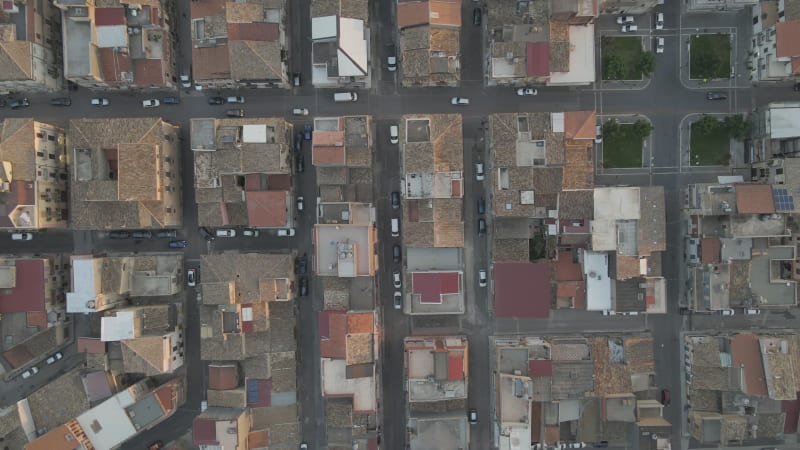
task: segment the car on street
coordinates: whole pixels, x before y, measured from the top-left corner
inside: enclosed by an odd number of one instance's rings
[[[223,97],[217,96],[212,96],[214,97],[209,97],[207,101],[209,105],[221,105],[225,103],[225,101]]]
[[[245,117],[245,111],[242,109],[228,109],[226,112],[226,116],[229,117],[234,117],[238,118]]]
[[[304,157],[301,153],[296,156],[296,170],[299,174],[300,173],[304,172]]]
[[[762,448],[760,449],[762,450],[780,450],[776,447],[764,447]]]
[[[603,142],[603,129],[602,125],[596,125],[596,130],[595,143],[599,143],[598,144]]]
[[[468,413],[468,419],[470,424],[474,425],[478,423],[478,419],[477,410],[475,409],[470,409]]]
[[[246,228],[242,229],[242,236],[247,237],[259,237],[260,233],[259,230],[250,228]]]
[[[731,316],[735,315],[735,311],[733,309],[727,308],[729,309],[724,309],[720,310],[720,314],[723,316]]]
[[[305,274],[307,271],[307,256],[308,255],[304,254],[303,255],[295,259],[295,272],[299,274]]]
[[[516,92],[518,96],[534,96],[538,94],[538,90],[534,88],[518,88]]]
[[[162,103],[166,105],[166,104],[170,104],[175,105],[180,104],[180,98],[176,96],[168,96],[162,98]]]
[[[398,310],[402,309],[402,302],[403,304],[402,297],[402,293],[399,291],[394,291],[393,298],[393,305],[394,309]]]
[[[480,216],[485,214],[485,207],[486,207],[485,203],[485,199],[482,197],[477,200],[477,212]]]
[[[400,205],[400,195],[399,191],[392,191],[391,194],[391,203],[392,209],[399,209]]]
[[[396,71],[397,65],[397,61],[396,56],[388,56],[387,59],[387,70],[390,71]]]
[[[308,446],[306,442],[305,444],[304,442],[299,444],[299,450],[308,450]]]
[[[616,311],[612,310],[603,310],[602,313],[605,316],[612,316],[617,315]]]
[[[622,33],[634,32],[638,31],[638,25],[629,24],[627,25],[622,25],[620,29]]]
[[[309,124],[306,124],[303,129],[303,138],[308,141],[312,140],[313,130],[313,126]]]
[[[94,106],[108,106],[110,103],[109,99],[100,97],[102,98],[92,98],[91,101],[91,105]]]
[[[33,239],[33,234],[30,232],[19,232],[17,233],[12,233],[11,235],[11,239],[17,241],[28,241]]]
[[[278,229],[277,234],[278,237],[291,237],[295,236],[295,229],[293,228],[286,228],[282,229]]]
[[[671,395],[669,390],[667,389],[662,389],[661,394],[661,401],[662,405],[667,406],[669,406],[671,402]]]
[[[607,441],[601,441],[593,443],[593,447],[598,448],[607,448],[609,444],[609,442]]]
[[[469,105],[470,102],[468,98],[462,97],[452,97],[451,100],[451,105],[461,106],[465,106]]]
[[[298,212],[303,212],[304,210],[304,197],[302,196],[298,196],[296,200],[296,207]]]
[[[211,232],[209,228],[205,227],[199,227],[198,230],[203,237],[207,240],[214,240],[215,238],[214,234]]]
[[[793,90],[796,91],[800,91],[800,82],[793,84]]]
[[[723,100],[727,99],[727,94],[723,92],[713,91],[709,91],[706,96],[707,100]]]
[[[400,246],[396,244],[392,246],[392,250],[393,262],[396,263],[400,263],[402,260],[402,251]]]
[[[226,98],[226,102],[230,104],[244,104],[246,99],[242,96],[230,96]]]
[[[232,229],[226,229],[222,228],[220,229],[216,229],[215,233],[216,237],[231,237],[231,238],[236,236],[236,230]]]
[[[485,236],[486,232],[486,223],[485,219],[481,218],[479,219],[478,220],[478,235],[481,236]]]
[[[655,23],[655,29],[658,30],[663,30],[664,26],[664,14],[660,12],[656,14]]]
[[[4,99],[0,98],[0,108],[6,106],[6,101]]]
[[[473,24],[476,26],[480,26],[482,22],[482,12],[480,7],[478,7],[473,9]]]
[[[157,231],[156,236],[158,238],[173,238],[177,237],[177,231],[175,230],[161,230]]]
[[[630,24],[635,22],[635,18],[632,16],[629,15],[625,16],[618,16],[616,19],[616,23],[621,25],[624,24]]]
[[[298,291],[300,296],[304,297],[308,295],[308,280],[306,276],[300,278],[299,283]]]
[[[127,231],[118,230],[120,231],[113,231],[109,232],[109,238],[112,239],[127,239],[131,237],[131,233]]]
[[[309,114],[309,110],[306,108],[295,108],[292,110],[292,114],[296,116],[306,116]]]
[[[169,242],[168,246],[170,247],[168,248],[185,248],[189,245],[187,240],[174,240]]]
[[[485,176],[484,169],[484,164],[482,163],[475,163],[475,176],[477,181],[483,181]]]
[[[744,314],[747,315],[757,315],[761,314],[761,310],[756,308],[745,308],[744,310]]]
[[[393,271],[392,276],[393,285],[395,289],[399,289],[403,286],[402,285],[401,275],[399,271]]]
[[[142,106],[145,108],[154,108],[160,106],[160,101],[157,99],[147,99],[142,102]]]
[[[152,238],[152,232],[151,232],[147,230],[136,230],[132,232],[132,237],[135,239],[148,239]]]
[[[192,83],[188,74],[181,74],[180,77],[181,86],[185,88],[188,88],[192,86]]]
[[[399,140],[399,127],[396,125],[392,125],[389,127],[390,139],[390,143],[393,144],[398,144]]]
[[[658,53],[663,53],[664,51],[665,44],[665,40],[663,37],[660,37],[656,38],[656,48],[655,52]]]
[[[620,315],[627,316],[638,316],[640,312],[636,311],[627,311],[625,312],[621,312],[617,313]]]
[[[26,379],[38,373],[39,369],[35,366],[34,366],[29,369],[23,372],[22,375],[22,379]]]
[[[67,97],[58,97],[60,98],[56,98],[50,99],[50,105],[55,106],[71,106],[71,99]]]
[[[300,87],[302,84],[302,77],[301,73],[294,73],[292,77],[293,81],[293,86],[298,87]]]
[[[9,105],[11,109],[19,109],[25,107],[29,107],[30,105],[28,98],[23,98],[16,100],[12,101]]]
[[[478,276],[479,286],[482,287],[486,287],[487,285],[487,273],[485,269],[480,269],[479,272]]]
[[[48,365],[50,365],[63,358],[63,354],[60,352],[56,352],[56,353],[47,358],[46,363]]]
[[[568,449],[579,449],[584,448],[588,445],[587,444],[583,442],[574,442],[570,443],[561,443],[559,448],[563,450]]]
[[[187,285],[191,287],[196,286],[197,280],[197,270],[194,268],[191,268],[187,269]]]

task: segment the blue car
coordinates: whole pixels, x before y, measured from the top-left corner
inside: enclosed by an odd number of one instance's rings
[[[304,132],[304,139],[307,140],[311,140],[312,138],[313,126],[309,124],[308,124],[304,126],[303,134]]]
[[[169,248],[185,248],[188,246],[188,242],[185,240],[174,240],[169,242]]]

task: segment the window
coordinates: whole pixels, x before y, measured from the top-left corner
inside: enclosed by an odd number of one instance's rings
[[[753,25],[758,24],[759,21],[758,16],[754,16],[753,19]]]
[[[50,160],[54,160],[56,159],[55,154],[51,154],[53,153],[49,154],[49,158]]]
[[[39,157],[44,158],[44,153],[42,152],[36,152],[36,155]]]
[[[41,40],[42,37],[40,33],[36,33],[35,35],[37,40]]]
[[[55,136],[51,135],[47,135],[48,141],[55,141]]]
[[[783,168],[778,168],[776,169],[775,170],[775,174],[778,175],[782,175],[783,173]]]

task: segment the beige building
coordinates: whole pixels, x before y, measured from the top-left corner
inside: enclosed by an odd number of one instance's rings
[[[282,118],[217,119],[216,118],[191,119],[190,143],[194,159],[195,198],[199,225],[212,227],[233,226],[247,226],[257,228],[282,228],[294,226],[295,204],[293,192],[292,147],[293,125]]]
[[[403,86],[457,86],[460,82],[460,37],[462,21],[461,12],[461,2],[453,0],[414,0],[397,2],[397,26],[399,30],[400,44],[398,51],[398,57]]]
[[[38,2],[32,0],[3,1],[0,17],[0,93],[21,92],[52,91],[62,89],[61,51],[58,47],[60,18],[57,9],[52,6],[50,2]]]
[[[0,216],[0,228],[11,229],[33,229],[66,228],[68,216],[67,201],[68,191],[64,129],[31,119],[15,119],[9,118],[2,121],[0,133],[0,208],[3,212]]]
[[[151,88],[174,88],[177,74],[172,35],[175,18],[172,2],[159,0],[54,0],[53,4],[61,10],[61,39],[63,44],[64,78],[74,83],[90,88],[112,89]]]
[[[180,227],[182,222],[181,175],[181,158],[178,126],[159,118],[136,118],[132,119],[78,119],[70,121],[69,154],[71,161],[72,180],[71,189],[71,226],[76,229],[99,230]]]
[[[250,0],[233,2],[225,0],[201,0],[191,2],[192,69],[194,82],[198,85],[210,89],[242,87],[260,88],[273,87],[288,88],[287,62],[290,47],[289,36],[286,32],[288,13],[285,0]]]

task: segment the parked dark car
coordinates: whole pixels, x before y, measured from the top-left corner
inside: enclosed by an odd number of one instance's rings
[[[402,260],[402,251],[400,246],[398,245],[393,245],[392,252],[393,258],[393,262],[396,263],[400,263]]]
[[[481,8],[474,8],[473,11],[473,24],[476,26],[480,26],[482,21],[482,15]]]
[[[313,126],[309,124],[304,125],[303,134],[305,140],[311,140],[312,138],[313,130]]]
[[[162,98],[162,103],[165,104],[171,104],[175,105],[176,104],[180,104],[180,98],[176,96],[168,96]]]
[[[71,104],[71,99],[67,97],[59,97],[61,98],[56,98],[50,99],[50,105],[55,106],[70,106]]]
[[[174,240],[169,242],[169,248],[185,248],[188,246],[188,242],[185,240]]]
[[[477,202],[477,211],[479,215],[484,215],[485,213],[485,200],[482,196]]]
[[[25,107],[29,107],[30,105],[28,98],[25,98],[21,99],[15,100],[10,103],[10,108],[13,109],[19,109]]]
[[[4,99],[0,99],[0,108],[5,107],[6,105],[6,101]]]
[[[240,118],[245,116],[245,113],[243,109],[230,109],[226,111],[226,116],[229,117],[238,117]]]
[[[223,97],[215,96],[213,97],[209,97],[208,100],[208,104],[211,105],[221,105],[225,103],[225,99]]]
[[[303,255],[295,259],[295,269],[296,273],[301,274],[306,274],[307,270],[307,256],[308,255],[304,254]]]
[[[131,237],[131,233],[128,231],[111,231],[109,234],[109,238],[112,239],[127,239]]]
[[[159,238],[173,238],[177,237],[177,231],[175,230],[161,230],[157,231],[156,236]]]
[[[298,153],[302,151],[303,132],[297,132],[295,136],[294,143],[294,148],[296,153]]]
[[[593,445],[593,447],[598,448],[607,448],[609,444],[609,442],[607,441],[598,441],[600,442],[595,442]]]
[[[727,99],[727,97],[726,93],[722,92],[718,92],[710,91],[712,92],[707,92],[707,100],[723,100]]]
[[[669,406],[671,402],[671,395],[669,390],[667,389],[662,389],[661,394],[661,403],[665,406]]]
[[[296,159],[296,170],[299,174],[300,173],[304,172],[304,158],[302,154],[298,154],[297,158]]]
[[[300,297],[304,297],[308,295],[308,281],[307,277],[301,277],[299,281],[299,285],[298,290]]]
[[[795,83],[793,86],[793,90],[796,91],[800,91],[800,83]]]
[[[398,191],[395,191],[391,192],[391,201],[392,209],[398,209],[400,206],[400,195]]]
[[[144,230],[137,230],[132,233],[134,239],[147,239],[152,238],[152,234],[150,231]]]
[[[485,219],[482,218],[478,220],[478,235],[483,237],[486,233],[486,223]]]
[[[206,227],[202,227],[198,228],[198,230],[203,237],[207,240],[214,240],[215,238],[214,233],[213,233]]]

